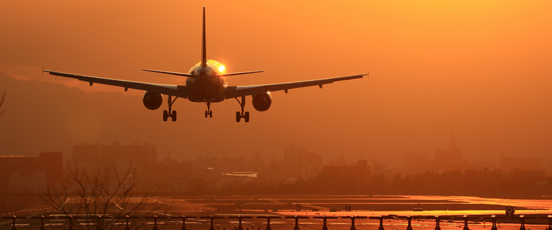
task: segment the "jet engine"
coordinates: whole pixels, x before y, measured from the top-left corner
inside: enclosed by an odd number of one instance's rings
[[[162,105],[163,99],[162,95],[160,93],[150,92],[146,92],[144,95],[143,99],[143,103],[146,108],[150,110],[155,110],[159,108]]]
[[[272,101],[272,98],[270,92],[266,92],[266,93],[257,94],[253,95],[252,103],[254,108],[258,111],[265,111],[269,109],[271,105]]]

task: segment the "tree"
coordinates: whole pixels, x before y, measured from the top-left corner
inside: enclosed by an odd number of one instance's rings
[[[1,99],[0,100],[0,109],[1,109],[6,97],[6,92],[4,92]],[[6,109],[2,109],[4,110],[0,110],[0,116],[4,113]]]
[[[127,215],[132,217],[141,216],[152,216],[153,213],[160,216],[166,215],[170,216],[169,212],[173,202],[166,203],[155,196],[156,190],[150,194],[147,193],[137,197],[133,192],[137,184],[136,169],[129,166],[128,170],[122,174],[118,174],[114,167],[107,167],[97,170],[94,174],[89,174],[86,170],[76,167],[69,167],[69,172],[67,177],[56,186],[49,186],[43,190],[41,187],[40,197],[50,208],[57,212],[61,213],[68,218],[72,218],[71,223],[74,229],[93,229],[97,230],[108,229],[114,229],[124,226],[116,223],[122,223]],[[133,226],[138,227],[135,222]]]

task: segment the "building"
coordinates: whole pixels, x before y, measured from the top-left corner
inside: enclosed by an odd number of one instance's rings
[[[62,179],[63,175],[63,154],[60,152],[41,152],[38,157],[14,156],[0,156],[0,191],[19,192],[36,192],[40,186],[44,187],[54,185]]]
[[[284,150],[284,178],[308,178],[315,177],[321,173],[322,167],[322,157],[314,153],[309,153],[307,149],[299,147],[293,145]]]
[[[180,173],[176,178],[173,178],[173,188],[175,192],[185,192],[190,191],[196,188],[200,184],[201,180],[201,178],[195,177],[193,172],[185,172],[184,173]]]
[[[462,154],[462,150],[458,149],[456,146],[456,136],[453,132],[450,137],[449,144],[449,149],[444,149],[436,150],[435,154],[434,163],[434,167],[436,171],[445,171],[464,170],[466,169],[466,165],[463,160]]]
[[[367,160],[359,160],[357,165],[327,165],[322,168],[322,175],[336,175],[350,177],[355,178],[357,185],[366,185],[369,183],[370,175],[370,168],[367,163]]]
[[[330,161],[329,164],[331,166],[345,166],[346,164],[344,153],[343,155],[342,153],[336,161]]]
[[[157,160],[156,146],[150,145],[146,143],[142,145],[135,143],[131,145],[122,145],[117,142],[110,145],[101,145],[97,143],[93,145],[90,145],[86,143],[82,145],[73,145],[72,159],[68,160],[68,166],[72,167],[77,165],[81,168],[88,170],[95,171],[102,168],[114,166],[118,171],[125,172],[128,170],[129,165],[137,166],[145,164],[155,163]]]
[[[34,170],[31,174],[23,173],[20,171],[14,172],[9,175],[8,186],[8,191],[13,192],[38,192],[40,187],[44,188],[46,180],[46,175],[45,171],[41,170]]]
[[[370,172],[375,175],[382,174],[386,174],[387,168],[384,162],[380,162],[380,161],[373,159],[372,160],[370,166]]]
[[[140,190],[144,190],[153,191],[157,190],[162,191],[173,191],[176,189],[181,191],[189,188],[191,183],[196,183],[196,179],[194,179],[193,168],[191,162],[177,162],[169,158],[168,158],[161,162],[145,164],[141,165],[138,173],[139,181],[138,185]]]
[[[404,173],[407,174],[415,174],[422,173],[428,171],[433,171],[433,161],[429,160],[425,153],[423,153],[419,155],[412,152],[410,152],[405,155],[404,160]]]

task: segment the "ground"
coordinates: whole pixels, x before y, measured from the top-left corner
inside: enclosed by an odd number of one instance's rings
[[[172,209],[175,217],[170,219],[160,218],[158,222],[160,228],[181,229],[182,225],[181,215],[187,216],[186,225],[186,230],[207,230],[210,226],[209,216],[221,217],[214,220],[214,228],[218,230],[229,230],[236,227],[239,223],[237,216],[256,218],[244,218],[242,224],[243,230],[253,230],[266,229],[267,225],[266,216],[271,216],[271,230],[292,230],[295,225],[294,215],[307,217],[299,220],[299,229],[322,229],[323,221],[317,218],[325,215],[329,217],[339,217],[335,219],[327,219],[327,227],[331,230],[350,230],[352,220],[345,217],[356,216],[377,217],[381,215],[418,216],[434,216],[498,214],[503,215],[505,206],[516,206],[516,214],[552,214],[552,199],[515,199],[454,196],[210,196],[190,197],[163,197],[165,201],[170,200],[174,202]],[[37,197],[9,197],[14,202],[9,206],[3,206],[4,218],[8,218],[15,213],[19,217],[24,217],[28,219],[16,219],[16,225],[17,229],[40,229],[40,219],[35,219],[45,215],[45,228],[60,228],[68,225],[68,219],[51,219],[47,217],[60,216],[51,210],[46,213]],[[355,221],[355,227],[359,230],[367,230],[378,229],[380,221],[376,219],[360,218]],[[401,229],[406,230],[408,222],[404,219],[386,219],[383,223],[384,229]],[[412,229],[435,229],[435,220],[412,220]],[[547,228],[548,219],[542,218],[538,220],[532,219],[527,220],[526,229],[543,229]],[[463,220],[443,220],[440,225],[441,229],[463,229]],[[499,229],[520,229],[519,219],[511,219],[505,223],[500,219],[498,223]],[[469,225],[470,229],[491,229],[491,222],[480,220],[470,220]],[[154,219],[136,220],[130,226],[142,226],[142,229],[154,227]],[[12,219],[1,219],[0,224],[0,229],[12,229]],[[346,205],[351,205],[353,211],[345,211]],[[300,212],[296,209],[300,205]],[[539,225],[532,224],[539,221]]]

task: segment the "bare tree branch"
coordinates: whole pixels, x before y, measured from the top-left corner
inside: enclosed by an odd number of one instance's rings
[[[76,164],[74,167],[69,167],[69,173],[66,179],[61,181],[60,186],[50,186],[41,190],[40,195],[42,200],[57,212],[61,213],[67,217],[80,217],[70,222],[74,230],[113,230],[124,226],[119,223],[124,220],[125,216],[152,216],[152,214],[169,217],[173,203],[165,201],[155,197],[157,190],[152,193],[147,192],[141,196],[137,197],[132,195],[137,183],[136,170],[131,164],[124,173],[119,174],[114,166],[110,167],[106,167],[90,174],[86,170],[78,168]],[[134,225],[134,228],[140,228],[140,225]]]

